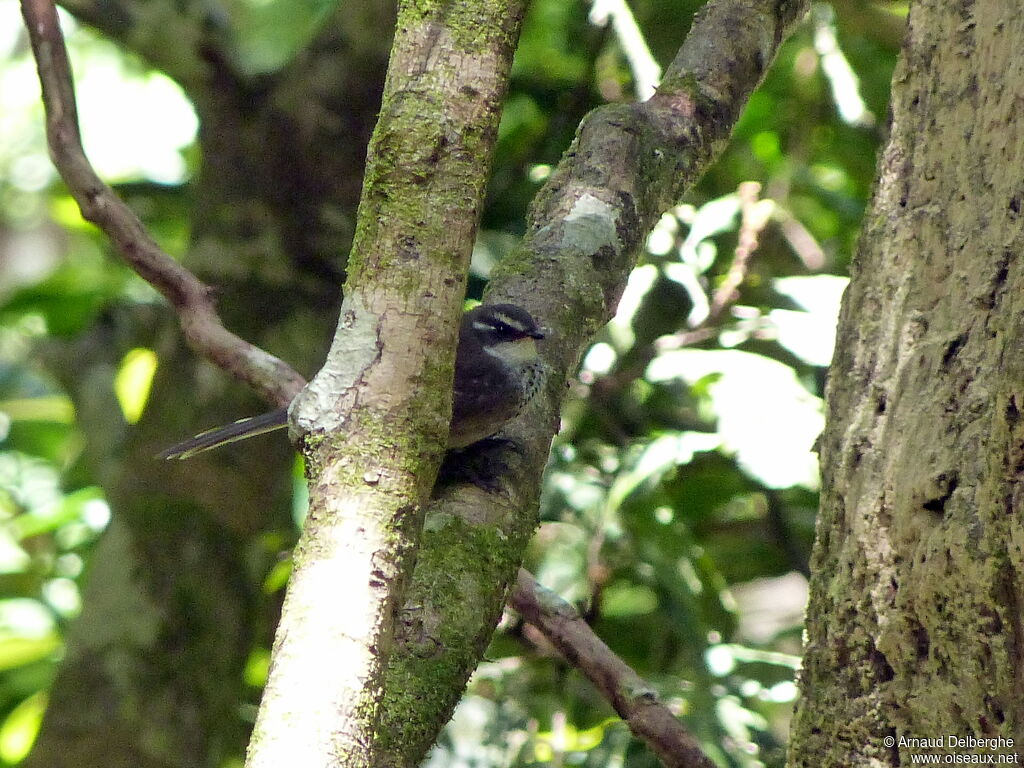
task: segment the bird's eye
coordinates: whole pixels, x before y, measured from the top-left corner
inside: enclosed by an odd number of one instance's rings
[[[513,341],[528,335],[518,323],[514,324],[498,317],[491,317],[486,320],[486,326],[493,335],[496,340],[507,341]],[[479,330],[485,330],[482,323]]]

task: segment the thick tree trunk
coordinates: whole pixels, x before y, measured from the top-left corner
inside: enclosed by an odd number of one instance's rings
[[[950,3],[928,0],[912,6],[902,61],[894,78],[892,137],[880,161],[878,187],[865,226],[840,322],[839,339],[828,391],[828,423],[822,442],[824,484],[808,616],[806,657],[791,744],[791,766],[908,765],[915,754],[933,753],[946,763],[993,755],[996,762],[1014,760],[1024,743],[1024,521],[1021,512],[1024,453],[1024,271],[1019,256],[1024,249],[1024,111],[1022,105],[1024,19],[1016,2]],[[974,746],[954,739],[1013,739]]]

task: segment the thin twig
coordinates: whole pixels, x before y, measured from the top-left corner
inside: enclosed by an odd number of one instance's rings
[[[575,667],[582,671],[614,708],[636,737],[645,742],[667,768],[713,768],[714,764],[703,752],[698,743],[666,706],[659,701],[654,690],[609,648],[581,618],[575,608],[541,585],[525,569],[520,569],[511,599],[512,606],[550,642]]]
[[[72,72],[53,0],[22,0],[22,9],[38,69],[46,115],[48,144],[53,162],[80,208],[83,218],[96,224],[108,237],[124,261],[168,300],[177,312],[185,337],[194,350],[252,388],[267,400],[278,405],[287,405],[304,384],[303,378],[286,363],[245,341],[226,329],[217,315],[211,289],[162,250],[128,206],[99,178],[84,153],[78,123]]]
[[[739,185],[737,192],[741,208],[741,222],[733,261],[724,279],[713,295],[708,319],[713,322],[739,297],[738,290],[746,276],[750,260],[757,247],[759,236],[769,218],[770,208],[757,206],[760,187],[758,182],[748,181]]]
[[[782,208],[777,206],[773,216],[780,229],[782,235],[808,271],[816,271],[823,268],[825,261],[825,255],[821,246],[810,231],[791,213]]]
[[[658,351],[683,348],[715,336],[720,331],[719,323],[725,312],[739,299],[739,289],[747,276],[750,261],[757,248],[760,235],[770,218],[774,207],[770,201],[762,201],[758,199],[761,187],[758,182],[748,181],[740,184],[737,191],[740,202],[741,219],[737,243],[732,264],[721,283],[712,295],[707,315],[695,327],[658,340],[656,345]]]

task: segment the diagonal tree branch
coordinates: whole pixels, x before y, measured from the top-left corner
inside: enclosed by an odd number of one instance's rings
[[[186,339],[196,352],[247,384],[268,401],[281,406],[289,403],[304,383],[303,378],[284,362],[236,336],[224,327],[216,312],[212,289],[179,264],[161,249],[131,209],[98,177],[84,153],[79,130],[72,74],[53,0],[23,0],[22,9],[37,63],[46,113],[48,143],[53,161],[77,203],[85,219],[94,223],[109,237],[117,252],[130,267],[164,296],[176,310]]]
[[[656,95],[646,103],[609,105],[596,109],[583,122],[572,145],[530,210],[527,234],[519,250],[508,257],[492,277],[487,298],[520,303],[553,331],[540,350],[552,371],[544,396],[536,398],[525,415],[505,431],[522,450],[502,457],[507,468],[499,490],[489,492],[475,486],[460,485],[442,489],[429,507],[418,561],[401,616],[402,626],[385,685],[382,731],[389,733],[391,766],[417,766],[421,756],[434,737],[433,719],[446,720],[461,694],[463,686],[437,686],[437,669],[456,670],[464,683],[482,656],[522,560],[523,552],[536,523],[539,488],[566,381],[595,333],[613,312],[647,234],[660,216],[703,174],[725,144],[747,100],[761,80],[784,39],[808,8],[808,0],[712,0],[699,14]]]
[[[538,629],[571,665],[579,669],[611,704],[636,737],[644,741],[667,768],[713,768],[714,764],[702,751],[699,745],[667,707],[659,701],[654,690],[607,646],[581,617],[575,608],[541,585],[525,569],[520,569],[510,603],[523,618]]]

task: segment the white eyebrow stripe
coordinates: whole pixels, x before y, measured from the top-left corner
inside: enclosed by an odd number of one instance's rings
[[[504,323],[514,329],[520,332],[525,332],[522,323],[517,319],[501,313],[496,313],[495,316],[497,320]]]

